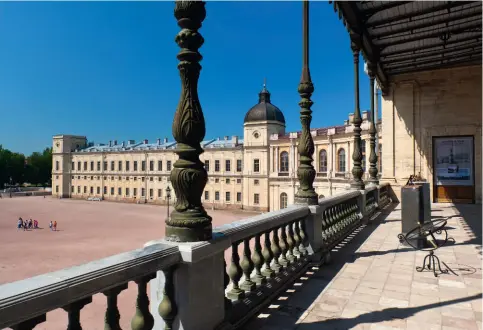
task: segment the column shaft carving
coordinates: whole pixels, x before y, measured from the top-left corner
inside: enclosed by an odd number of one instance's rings
[[[370,161],[369,174],[370,175],[369,182],[377,185],[379,182],[378,178],[378,174],[377,163],[378,159],[376,151],[376,136],[377,132],[376,125],[376,117],[374,104],[375,102],[375,68],[373,64],[368,64],[368,72],[370,80],[370,106],[371,118],[369,130],[370,138],[370,150],[369,163]]]

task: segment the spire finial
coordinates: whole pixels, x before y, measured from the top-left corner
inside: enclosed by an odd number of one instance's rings
[[[264,90],[266,87],[266,77],[264,79],[263,86]]]

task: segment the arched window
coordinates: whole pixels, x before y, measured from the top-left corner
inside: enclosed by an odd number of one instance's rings
[[[346,163],[345,150],[342,148],[338,150],[338,166],[337,171],[340,172],[346,172]]]
[[[322,149],[319,153],[319,172],[327,172],[327,154],[326,150]]]
[[[280,196],[280,209],[283,209],[287,207],[288,199],[288,197],[286,193],[281,193]]]
[[[289,161],[288,152],[284,151],[280,153],[280,172],[288,172],[289,170]]]

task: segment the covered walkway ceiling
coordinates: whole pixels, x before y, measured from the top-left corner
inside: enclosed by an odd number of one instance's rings
[[[412,72],[475,64],[481,64],[482,48],[482,2],[478,1],[359,1],[352,2],[336,0],[333,4],[344,24],[352,35],[360,35],[362,53],[367,61],[377,65],[376,75],[381,86],[387,86],[387,80],[392,76]]]

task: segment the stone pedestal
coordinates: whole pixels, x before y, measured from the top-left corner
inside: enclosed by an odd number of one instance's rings
[[[309,206],[311,214],[307,218],[305,222],[305,228],[307,236],[307,240],[308,244],[307,249],[312,263],[319,265],[323,263],[323,253],[322,249],[323,245],[322,234],[322,209],[319,205]]]
[[[174,243],[161,240],[148,242],[144,246],[161,243],[178,247],[182,257],[182,262],[174,269],[173,276],[175,301],[177,308],[177,314],[173,326],[173,330],[212,330],[221,325],[225,317],[224,292],[224,251],[229,247],[229,243],[221,241],[216,243],[212,242],[182,243]],[[154,329],[164,329],[164,322],[158,312],[158,307],[163,298],[163,291],[165,279],[162,271],[158,271],[156,279],[150,282],[150,310],[155,320]]]
[[[421,186],[421,192],[423,211],[423,216],[424,222],[428,222],[431,221],[431,208],[430,187],[430,183],[428,182],[422,181],[418,181],[413,184]]]

